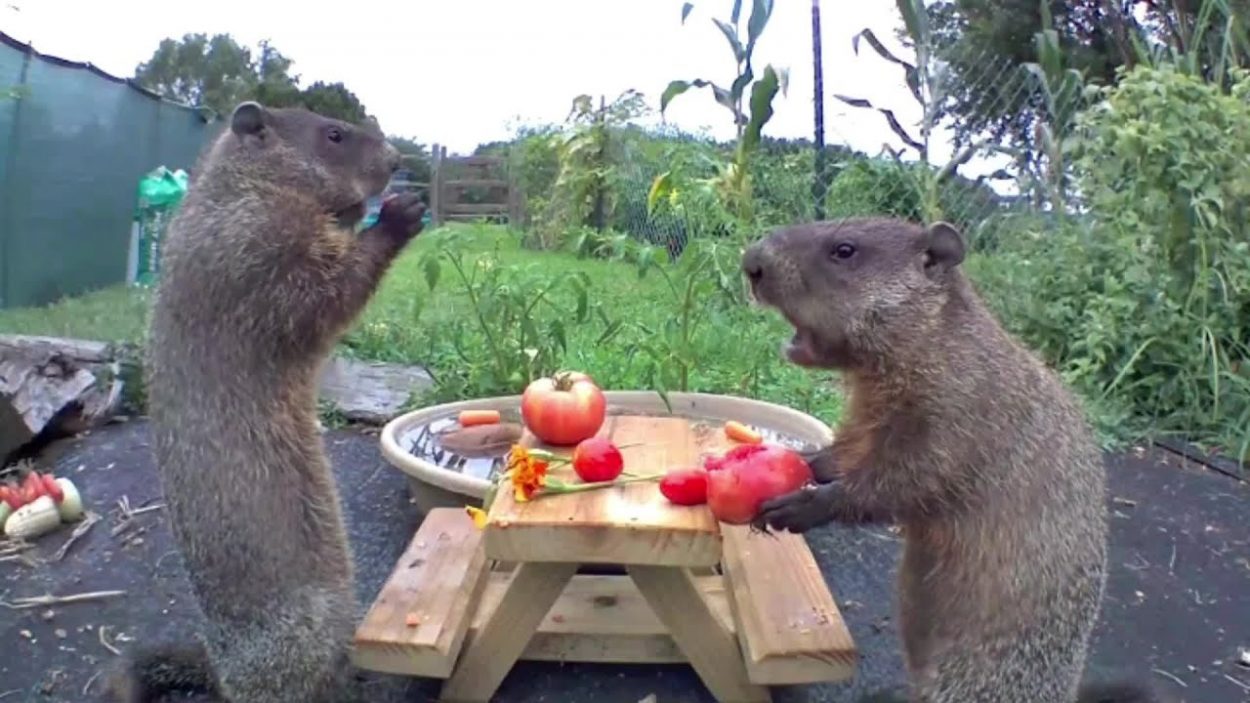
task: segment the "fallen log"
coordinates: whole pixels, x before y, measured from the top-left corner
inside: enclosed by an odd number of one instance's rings
[[[6,459],[37,441],[75,434],[107,421],[116,410],[120,401],[123,383],[119,377],[120,368],[107,343],[70,339],[17,335],[0,335],[0,458]]]

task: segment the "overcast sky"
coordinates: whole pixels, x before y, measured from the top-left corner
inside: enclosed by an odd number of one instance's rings
[[[726,85],[733,79],[733,56],[710,17],[727,18],[731,0],[702,0],[683,27],[680,21],[681,0],[409,0],[403,3],[365,0],[316,6],[304,2],[288,11],[260,0],[166,3],[132,0],[0,0],[0,28],[46,54],[92,63],[114,75],[131,76],[137,64],[149,57],[161,39],[191,32],[226,32],[251,47],[265,37],[291,60],[303,86],[317,80],[345,82],[388,132],[444,144],[453,152],[468,152],[481,142],[507,138],[518,121],[560,121],[567,114],[572,98],[581,92],[612,97],[629,87],[642,91],[653,109],[669,79],[707,77]],[[850,107],[830,97],[835,93],[863,97],[890,108],[909,126],[919,117],[919,109],[903,84],[901,70],[876,56],[868,47],[857,57],[851,49],[851,36],[868,26],[893,49],[893,30],[900,22],[894,0],[825,1],[822,6],[827,140],[876,153],[884,142],[899,146],[880,114]],[[767,62],[790,68],[790,94],[775,103],[775,115],[764,132],[779,137],[811,137],[813,132],[810,1],[776,0],[773,17],[756,51],[757,74]],[[732,136],[731,116],[704,91],[694,91],[672,102],[667,121],[689,130],[706,129],[719,137]],[[935,161],[950,153],[944,146],[934,145]],[[745,1],[742,20],[744,32],[750,0]],[[964,169],[971,176],[983,169]]]

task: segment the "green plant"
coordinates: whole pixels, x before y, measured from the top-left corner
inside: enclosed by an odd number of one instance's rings
[[[752,63],[756,43],[768,24],[773,8],[773,0],[753,0],[745,41],[741,35],[740,23],[742,0],[733,0],[730,21],[712,20],[725,37],[733,53],[736,65],[735,78],[728,89],[708,79],[672,80],[661,95],[661,115],[673,99],[694,87],[708,87],[717,102],[731,112],[735,124],[737,139],[733,158],[727,162],[718,163],[715,175],[697,182],[698,186],[717,192],[724,206],[742,222],[751,222],[753,218],[749,161],[759,146],[763,128],[773,115],[772,102],[779,91],[784,95],[788,87],[788,71],[767,64],[757,80]],[[654,179],[648,199],[649,210],[662,198],[668,197],[675,202],[680,191],[676,186],[671,171],[665,171]],[[684,24],[694,5],[688,2],[683,5],[681,18]],[[744,98],[748,101],[749,115],[743,108]]]
[[[569,329],[590,323],[597,318],[605,328],[595,344],[607,344],[622,327],[610,319],[602,306],[591,300],[589,279],[583,271],[545,272],[533,267],[500,266],[497,249],[493,255],[467,251],[459,238],[443,237],[435,245],[435,251],[422,261],[422,272],[432,293],[444,278],[444,266],[468,302],[467,312],[440,330],[444,341],[433,351],[432,365],[445,369],[434,377],[436,399],[444,399],[520,393],[531,380],[557,371],[563,356],[567,353]],[[571,308],[556,296],[562,289],[574,297]]]
[[[617,179],[617,165],[621,159],[621,148],[616,138],[619,129],[646,112],[641,93],[631,89],[620,94],[609,105],[602,97],[597,109],[589,95],[581,95],[574,99],[567,121],[571,126],[558,144],[560,169],[554,185],[555,197],[566,205],[564,224],[576,226],[587,224],[602,232],[608,225],[615,202]]]
[[[1143,65],[1124,74],[1116,87],[1097,90],[1098,103],[1079,118],[1072,152],[1077,187],[1089,211],[1089,220],[1061,219],[1048,231],[1018,232],[1003,241],[992,259],[977,262],[977,277],[1009,324],[1065,374],[1097,411],[1130,429],[1149,429],[1218,447],[1235,457],[1249,458],[1250,440],[1250,228],[1246,217],[1250,204],[1250,110],[1250,79],[1245,71],[1233,70],[1231,92],[1168,65],[1152,68]]]
[[[921,108],[919,135],[915,136],[900,122],[892,109],[877,106],[867,99],[835,94],[835,98],[853,107],[874,110],[881,114],[903,144],[903,149],[897,150],[887,146],[886,150],[895,161],[901,164],[903,151],[913,149],[924,168],[908,168],[901,171],[908,176],[909,187],[919,195],[921,206],[920,220],[930,221],[949,217],[942,207],[940,190],[945,182],[957,175],[957,170],[980,152],[999,150],[989,138],[977,140],[965,146],[942,165],[931,165],[931,139],[948,97],[946,84],[949,74],[942,68],[933,51],[934,43],[929,17],[922,0],[896,0],[897,7],[903,19],[906,37],[915,55],[914,61],[903,60],[887,49],[870,28],[866,28],[852,37],[852,48],[858,56],[861,40],[866,42],[884,59],[903,68],[906,85]]]

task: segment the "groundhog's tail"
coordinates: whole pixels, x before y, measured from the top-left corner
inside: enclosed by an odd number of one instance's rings
[[[1150,688],[1139,684],[1125,681],[1121,682],[1090,684],[1081,687],[1078,696],[1077,703],[1160,703],[1161,699],[1152,692]]]
[[[107,686],[107,692],[117,703],[146,703],[159,700],[168,692],[198,693],[217,694],[217,686],[205,649],[201,643],[180,645],[165,645],[133,650],[123,665],[111,676]]]

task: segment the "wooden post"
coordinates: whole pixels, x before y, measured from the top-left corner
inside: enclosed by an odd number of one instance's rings
[[[443,147],[436,143],[432,147],[432,170],[429,194],[429,205],[431,213],[432,227],[438,227],[443,223],[442,210],[442,161]]]

